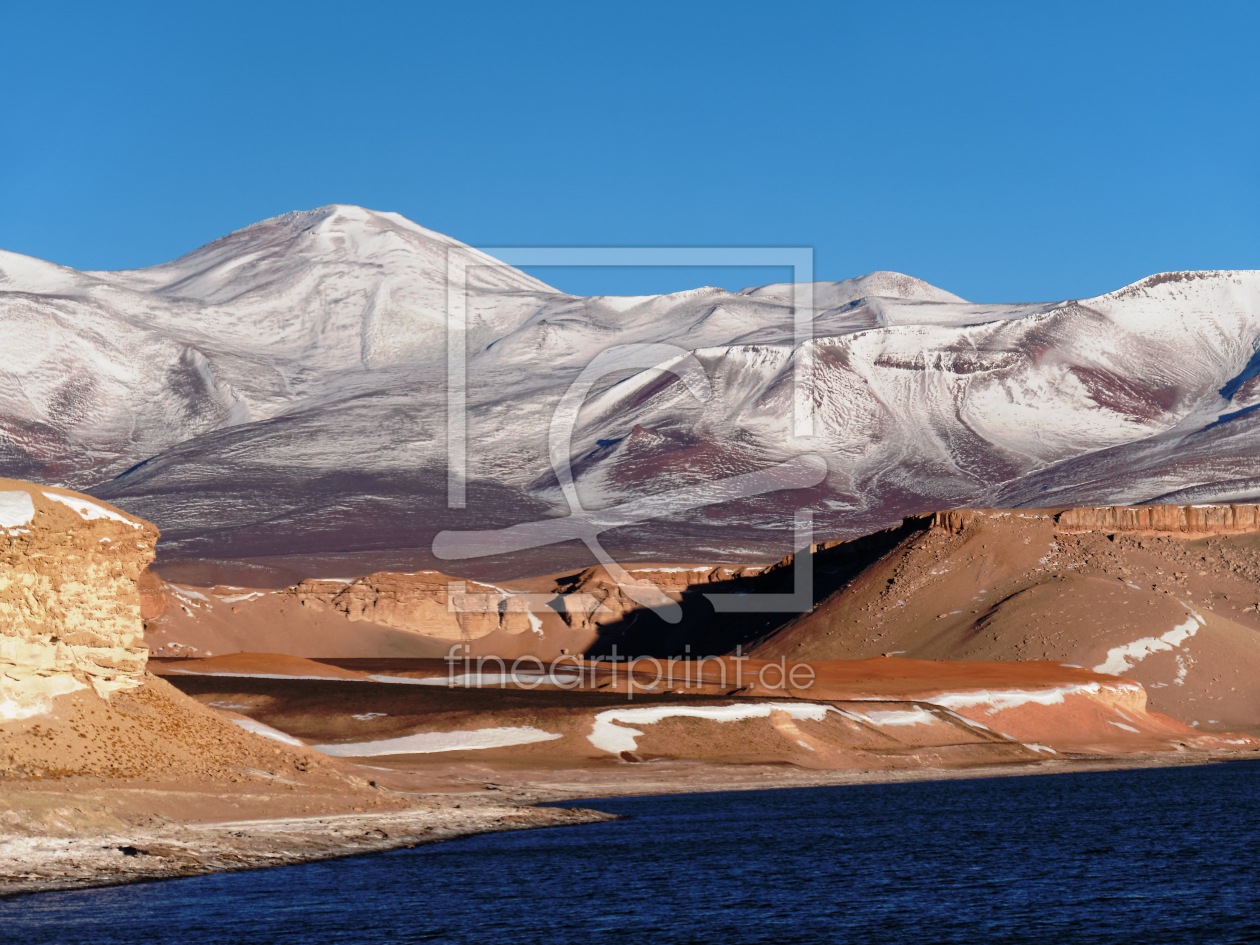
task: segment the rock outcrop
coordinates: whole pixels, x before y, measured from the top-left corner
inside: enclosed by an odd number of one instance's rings
[[[542,633],[545,627],[561,620],[568,628],[595,636],[601,627],[627,619],[628,614],[643,608],[599,566],[559,580],[550,589],[530,594],[453,577],[434,571],[408,573],[378,572],[354,581],[308,579],[284,591],[315,612],[338,611],[352,621],[365,621],[438,639],[465,642],[479,639],[498,631],[515,634],[531,631]],[[633,578],[647,581],[674,601],[696,586],[735,581],[759,572],[761,568],[699,567],[646,567],[631,569]]]
[[[475,640],[501,629],[511,633],[519,633],[530,629],[530,615],[522,608],[512,608],[510,595],[500,588],[450,577],[438,572],[427,571],[412,573],[378,572],[350,582],[321,579],[307,579],[284,591],[314,612],[338,611],[351,621],[366,621],[387,627],[416,632],[435,639],[456,641]],[[468,596],[474,597],[481,606],[469,606]]]
[[[358,579],[311,578],[279,590],[219,586],[199,587],[170,584],[150,574],[140,582],[147,638],[155,655],[200,657],[239,651],[269,651],[316,658],[334,656],[440,657],[453,645],[470,646],[472,654],[491,653],[510,658],[527,653],[547,657],[586,652],[607,633],[641,620],[643,607],[600,566],[557,578],[543,578],[506,587],[470,581],[437,572],[377,572]],[[763,570],[776,573],[783,568],[648,565],[629,570],[632,580],[647,581],[677,603],[695,589],[743,592],[757,588]]]
[[[617,583],[603,566],[595,566],[557,581],[557,601],[554,607],[568,626],[596,635],[604,627],[631,619],[635,613],[644,610],[644,605],[632,597],[623,585]],[[655,588],[672,601],[679,602],[685,593],[721,584],[728,591],[734,588],[746,590],[754,586],[756,579],[765,569],[758,567],[645,565],[630,568],[626,571],[632,579]]]
[[[47,712],[53,697],[89,687],[101,696],[142,685],[148,652],[144,644],[138,581],[153,556],[158,533],[154,526],[103,503],[66,490],[0,478],[0,721],[24,718]]]
[[[1228,505],[1164,505],[1120,506],[1070,509],[1056,515],[1056,525],[1062,531],[1163,532],[1200,535],[1215,534],[1239,534],[1260,532],[1260,504],[1232,504]]]
[[[952,533],[959,533],[980,518],[1052,519],[1056,530],[1069,534],[1089,532],[1158,534],[1163,533],[1200,537],[1217,534],[1243,534],[1260,532],[1260,504],[1201,505],[1158,505],[1084,507],[1061,510],[1026,510],[960,509],[937,512],[930,517],[930,526]]]
[[[905,523],[927,527],[953,534],[960,534],[978,521],[997,518],[1031,521],[1052,521],[1055,517],[1054,513],[1039,510],[1025,511],[1018,511],[983,509],[953,509],[934,513],[930,516],[923,516],[912,519],[906,519]]]

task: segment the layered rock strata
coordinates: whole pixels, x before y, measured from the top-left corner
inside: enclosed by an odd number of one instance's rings
[[[53,697],[89,687],[102,697],[142,685],[148,650],[144,646],[138,580],[153,556],[158,533],[154,526],[103,503],[66,490],[0,478],[0,720],[20,719],[47,712]]]
[[[1240,534],[1260,532],[1260,504],[1232,504],[1228,505],[1166,505],[1120,506],[1069,509],[1056,515],[1056,523],[1061,531],[1162,532],[1202,535],[1211,534]]]
[[[312,629],[344,621],[359,625],[350,632],[363,639],[377,627],[401,632],[385,644],[395,650],[406,645],[399,635],[445,644],[430,655],[446,652],[450,644],[483,641],[508,654],[520,647],[535,653],[540,637],[550,640],[556,653],[587,646],[606,627],[631,621],[642,606],[600,566],[557,579],[542,579],[530,590],[473,582],[434,571],[409,573],[377,572],[358,579],[308,579],[275,592],[234,587],[194,588],[168,584],[149,574],[140,583],[144,612],[155,653],[162,656],[207,655],[245,649],[297,649],[296,655],[329,656],[340,651],[318,650],[323,638]],[[675,602],[693,588],[719,585],[724,589],[752,587],[762,568],[648,566],[629,571],[634,580],[647,581]],[[260,626],[251,639],[223,632],[231,624]],[[289,634],[275,632],[277,625],[293,624]],[[530,634],[528,641],[514,643],[512,638]],[[396,655],[422,655],[400,651]]]
[[[331,610],[344,614],[349,621],[366,621],[390,628],[414,631],[436,639],[457,641],[480,638],[500,629],[517,634],[530,629],[530,616],[524,609],[511,607],[510,595],[498,587],[465,581],[436,572],[399,573],[378,572],[354,581],[319,579],[304,580],[284,592],[315,613]],[[471,607],[464,605],[470,595],[483,602],[485,606]]]
[[[1217,534],[1243,534],[1260,532],[1260,504],[1229,504],[1225,505],[1155,505],[1087,507],[1062,510],[1024,510],[960,509],[937,512],[930,517],[931,526],[957,533],[981,517],[1013,517],[1025,519],[1053,519],[1056,530],[1066,533],[1101,532],[1166,533],[1199,537]],[[832,547],[839,543],[828,543],[820,547]]]

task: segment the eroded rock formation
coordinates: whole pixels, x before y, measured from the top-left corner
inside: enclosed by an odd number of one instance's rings
[[[1057,530],[1067,533],[1098,532],[1170,533],[1186,536],[1203,536],[1217,534],[1242,534],[1260,532],[1260,504],[1200,505],[1165,505],[1083,507],[1061,510],[1022,510],[960,509],[937,512],[930,519],[932,527],[955,533],[960,532],[979,518],[1052,519]]]
[[[439,572],[427,571],[412,573],[378,572],[350,582],[322,579],[305,580],[285,591],[314,612],[338,611],[351,621],[366,621],[392,628],[417,632],[436,639],[456,641],[475,640],[501,629],[511,633],[519,633],[531,629],[531,616],[523,607],[513,607],[510,595],[500,588],[450,577]]]
[[[356,580],[309,579],[282,591],[315,613],[337,611],[351,621],[365,621],[438,639],[463,642],[480,639],[498,631],[515,634],[532,631],[540,634],[562,621],[567,628],[595,636],[601,627],[625,620],[632,613],[644,608],[601,567],[593,567],[556,581],[550,588],[530,594],[429,571],[410,573],[378,572]],[[683,593],[701,585],[740,583],[759,574],[761,567],[637,567],[630,572],[633,578],[647,582],[673,600],[680,600]]]
[[[144,646],[138,580],[152,558],[158,532],[154,526],[93,499],[65,490],[0,478],[0,719],[19,719],[46,712],[53,697],[89,687],[102,696],[142,685],[148,650]]]
[[[1199,535],[1214,534],[1236,534],[1260,532],[1260,504],[1232,504],[1228,505],[1166,505],[1120,506],[1071,509],[1058,514],[1055,521],[1060,529],[1066,531],[1105,531],[1186,533]]]

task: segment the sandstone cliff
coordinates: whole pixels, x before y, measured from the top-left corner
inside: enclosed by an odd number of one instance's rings
[[[407,630],[440,640],[458,641],[479,639],[497,630],[520,633],[531,629],[531,615],[522,607],[514,607],[511,596],[501,588],[453,578],[438,572],[397,573],[379,572],[351,582],[309,579],[283,591],[314,612],[330,610],[342,613],[349,621],[365,621],[396,629]]]
[[[147,653],[144,643],[138,580],[153,557],[157,528],[96,500],[65,490],[0,478],[0,719],[19,719],[46,712],[54,696],[90,687],[100,696],[142,685]]]
[[[1260,532],[1260,505],[1250,504],[1228,505],[1166,505],[1122,506],[1070,509],[1058,514],[1055,519],[1059,529],[1066,531],[1089,531],[1160,532],[1202,535],[1213,534],[1238,534]]]
[[[626,619],[629,614],[643,608],[599,566],[561,579],[542,592],[528,593],[447,576],[438,572],[395,573],[382,571],[351,582],[311,579],[284,590],[314,612],[336,610],[352,621],[366,621],[450,641],[474,641],[500,630],[512,635],[530,631],[538,633],[558,621],[575,630],[595,636],[600,628]],[[717,582],[727,582],[758,573],[760,568],[698,567],[647,567],[631,569],[633,578],[646,580],[676,602],[689,589]]]
[[[279,591],[230,587],[195,588],[165,583],[153,576],[141,581],[147,639],[155,655],[200,657],[242,651],[265,651],[312,657],[341,656],[440,657],[453,645],[469,645],[473,653],[492,653],[510,658],[526,654],[550,656],[587,651],[609,630],[633,624],[642,608],[600,566],[558,578],[544,578],[505,587],[469,581],[432,571],[410,573],[378,572],[354,580],[309,579]],[[643,566],[630,570],[637,580],[648,580],[675,602],[695,587],[745,590],[755,586],[761,568]]]
[[[148,651],[143,642],[142,612],[160,606],[160,594],[147,570],[159,534],[154,526],[96,500],[65,490],[0,478],[0,782],[86,777],[123,780],[181,780],[188,786],[210,781],[267,783],[284,776],[287,786],[314,785],[320,790],[360,792],[365,785],[325,764],[320,756],[297,745],[278,744],[201,705],[146,672]]]
[[[1164,533],[1199,537],[1217,534],[1242,534],[1260,532],[1260,505],[1250,504],[1227,505],[1156,505],[1087,507],[1062,510],[1032,510],[959,509],[938,512],[930,517],[932,527],[955,533],[961,531],[979,518],[1008,518],[1027,521],[1053,519],[1056,530],[1066,533],[1099,532],[1124,532],[1154,534]],[[833,547],[836,542],[819,547]]]

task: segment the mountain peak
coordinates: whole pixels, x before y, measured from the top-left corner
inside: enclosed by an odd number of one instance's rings
[[[427,286],[444,295],[448,252],[455,246],[475,255],[483,255],[453,238],[425,228],[396,213],[375,211],[352,205],[332,204],[310,210],[292,211],[248,225],[167,263],[138,270],[91,274],[132,290],[217,304],[229,303],[260,293],[271,298],[302,282],[325,278],[354,283],[387,281]],[[477,269],[471,282],[492,290],[555,293],[549,286],[507,265]]]
[[[1124,287],[1099,297],[1103,299],[1123,299],[1128,297],[1149,295],[1161,286],[1167,287],[1160,291],[1180,293],[1198,283],[1195,288],[1210,287],[1214,288],[1230,284],[1241,285],[1248,283],[1254,284],[1260,275],[1260,270],[1203,270],[1201,271],[1172,271],[1153,274]]]

